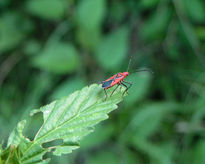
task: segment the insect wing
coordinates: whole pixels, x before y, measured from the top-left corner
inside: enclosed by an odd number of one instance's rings
[[[113,79],[103,82],[102,87],[105,88],[110,87],[110,86],[113,81]]]

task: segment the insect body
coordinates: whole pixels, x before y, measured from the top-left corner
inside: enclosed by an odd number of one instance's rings
[[[102,88],[104,89],[106,97],[105,96],[105,101],[107,98],[107,94],[106,89],[107,89],[114,86],[115,85],[117,85],[115,89],[112,92],[110,96],[112,96],[112,95],[119,86],[122,85],[126,87],[126,88],[122,95],[123,96],[128,90],[132,85],[132,83],[124,81],[124,78],[129,75],[129,72],[121,72],[123,73],[118,73],[114,75],[108,79],[102,82]],[[128,87],[125,83],[129,84],[129,85]]]

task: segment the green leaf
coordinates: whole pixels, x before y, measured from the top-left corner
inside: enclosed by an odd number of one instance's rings
[[[31,22],[23,17],[23,16],[16,12],[7,12],[9,13],[4,13],[0,18],[1,22],[0,20],[0,51],[6,51],[16,47],[16,46],[20,44],[20,43],[25,37],[27,32],[29,32],[33,27]]]
[[[26,120],[24,120],[18,123],[16,128],[14,128],[14,129],[10,135],[7,143],[7,148],[3,151],[0,153],[0,160],[2,156],[2,158],[5,162],[6,163],[16,163],[18,164],[19,162],[19,151],[18,146],[23,143],[26,142],[30,142],[29,139],[24,137],[23,134],[23,130],[26,124]]]
[[[197,27],[196,30],[197,37],[202,40],[205,40],[205,27],[203,26],[199,27]]]
[[[184,4],[189,16],[191,17],[191,19],[197,22],[204,22],[205,20],[205,11],[204,0],[203,2],[200,0],[183,0]]]
[[[64,0],[29,0],[28,2],[27,0],[26,7],[27,11],[34,15],[39,16],[39,17],[51,20],[58,20],[63,17],[65,10],[67,7],[68,3]]]
[[[108,118],[108,113],[117,108],[117,104],[122,100],[122,92],[124,91],[117,90],[112,97],[110,97],[104,102],[104,94],[103,90],[100,85],[93,84],[89,87],[85,87],[81,90],[75,92],[68,96],[40,108],[32,111],[31,115],[42,111],[44,121],[42,125],[32,141],[29,140],[22,135],[22,131],[25,124],[25,121],[20,122],[11,134],[9,138],[8,146],[14,146],[18,148],[20,152],[18,157],[20,164],[34,163],[48,163],[50,159],[42,160],[42,156],[47,152],[54,150],[56,151],[52,151],[54,155],[60,155],[69,153],[73,150],[79,148],[79,142],[82,138],[88,134],[93,131],[93,126],[103,120]],[[59,145],[43,148],[41,144],[53,141],[58,140],[62,139],[63,143]]]
[[[193,159],[193,162],[191,163],[196,164],[205,163],[205,158],[204,154],[205,150],[205,141],[204,140],[200,140],[202,141],[199,141],[197,145],[194,147],[192,155]]]
[[[20,144],[21,140],[22,139],[24,138],[23,133],[22,133],[26,123],[26,120],[22,120],[24,121],[19,122],[17,126],[12,132],[9,137],[7,144],[7,148],[8,147],[11,145],[16,147]]]
[[[41,69],[46,70],[51,72],[60,74],[69,73],[74,71],[78,68],[79,62],[78,52],[77,51],[73,45],[68,43],[58,42],[60,43],[53,43],[45,48],[40,54],[34,57],[33,57],[32,61],[34,66]]]
[[[79,43],[85,48],[89,50],[91,50],[95,49],[96,45],[100,42],[101,38],[101,27],[103,19],[105,15],[105,9],[106,7],[105,0],[83,0],[78,4],[75,15],[76,20],[75,18],[78,27],[76,33],[77,31],[77,38]]]
[[[105,37],[98,46],[95,55],[98,61],[104,69],[108,70],[112,70],[117,68],[123,63],[125,58],[128,51],[129,42],[128,41],[128,35],[129,29],[126,27],[122,27],[110,34]]]
[[[171,12],[168,7],[163,7],[160,11],[156,10],[155,13],[154,13],[150,16],[149,20],[144,23],[140,29],[141,29],[140,36],[145,40],[150,40],[159,39],[163,38],[164,34],[169,23],[170,15],[171,17]]]
[[[155,4],[158,4],[159,0],[141,0],[141,3],[144,8],[151,8],[157,5]]]
[[[1,154],[3,150],[2,145],[1,143],[0,145],[0,154]]]
[[[84,48],[88,50],[94,50],[96,47],[100,42],[102,38],[100,29],[98,28],[91,29],[87,29],[79,27],[76,32],[76,36],[78,41],[82,46]]]
[[[3,150],[2,144],[0,144],[0,163],[3,163],[2,156],[1,158]]]
[[[98,28],[101,24],[105,14],[105,0],[82,0],[84,1],[80,1],[79,5],[77,6],[76,13],[76,19],[78,23],[80,28],[83,28],[89,30],[89,29],[92,30]]]

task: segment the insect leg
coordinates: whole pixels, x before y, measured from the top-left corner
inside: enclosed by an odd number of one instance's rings
[[[132,85],[132,83],[130,82],[122,81],[125,83],[120,83],[127,88],[126,89],[123,93],[123,97],[126,91],[128,95],[128,90]],[[127,85],[123,84],[126,83],[130,85],[127,87]]]
[[[128,90],[132,85],[132,83],[130,82],[122,81],[125,83],[129,84]]]
[[[120,92],[122,88],[121,82],[119,83],[120,87]]]
[[[117,85],[117,86],[112,92],[110,96],[110,98],[119,86],[120,84]]]
[[[126,91],[130,88],[126,86],[128,85],[123,84],[125,83],[120,83],[127,88],[125,89],[124,93],[123,91],[122,98],[124,96],[125,92],[129,93]]]

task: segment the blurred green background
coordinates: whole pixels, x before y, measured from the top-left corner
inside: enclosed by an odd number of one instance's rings
[[[126,71],[130,56],[133,55],[130,71],[145,67],[150,68],[154,71],[154,75],[144,72],[133,74],[127,77],[127,81],[133,82],[133,87],[129,90],[129,94],[119,106],[118,110],[111,113],[109,119],[97,126],[95,131],[84,139],[81,144],[81,148],[68,155],[57,157],[52,157],[52,164],[68,163],[73,164],[174,164],[205,164],[205,74],[204,70],[205,66],[205,4],[204,0],[95,0],[0,0],[0,139],[6,141],[10,132],[19,121],[28,116],[31,109],[39,107],[64,96],[68,95],[72,92],[85,86],[102,81],[116,73]],[[26,136],[33,137],[42,122],[42,116],[37,114],[30,122],[25,132]]]

